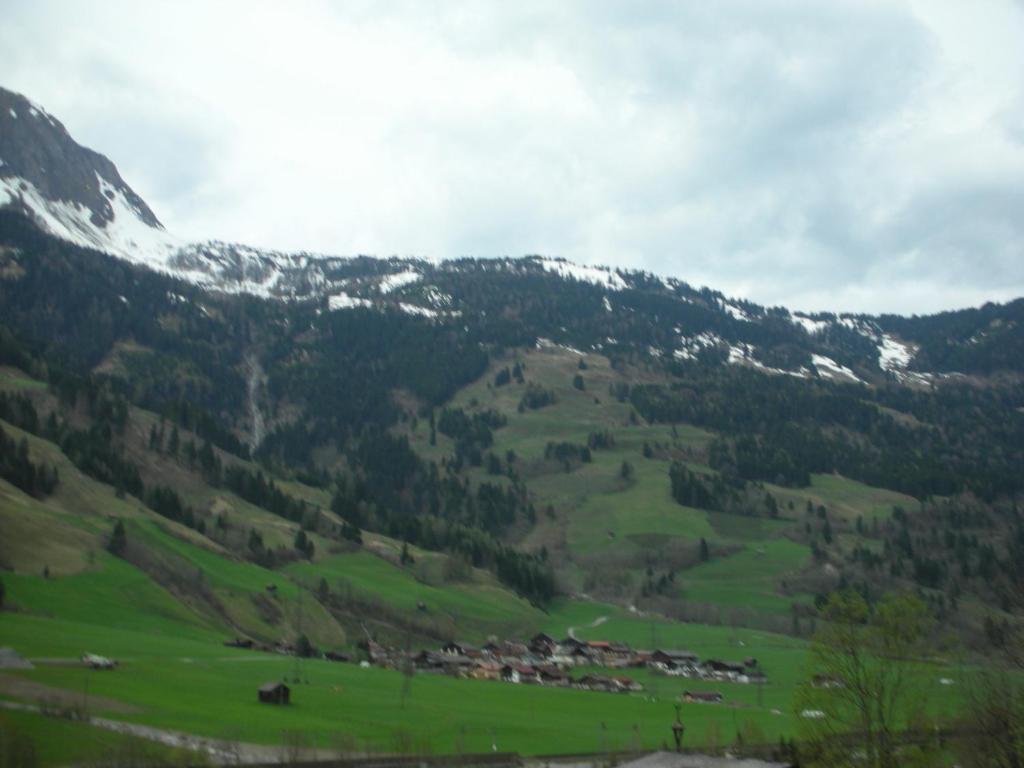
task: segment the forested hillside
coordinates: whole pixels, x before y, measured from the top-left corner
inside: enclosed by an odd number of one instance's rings
[[[951,616],[961,603],[987,605],[989,612],[961,611],[964,632],[978,642],[1017,609],[1024,396],[1015,357],[976,351],[1013,345],[1020,303],[925,318],[809,318],[739,302],[639,273],[567,273],[544,260],[464,261],[441,265],[360,258],[346,263],[347,303],[324,297],[288,301],[214,292],[44,235],[18,213],[2,212],[2,362],[38,380],[42,388],[4,394],[3,421],[53,445],[80,471],[170,520],[264,568],[281,568],[333,546],[353,548],[375,533],[482,568],[536,606],[582,592],[679,616],[731,620],[800,634],[825,594],[842,584],[858,584],[867,596],[901,584],[915,586]],[[62,483],[59,472],[5,432],[3,476],[30,495],[43,499]],[[284,545],[219,513],[214,496],[225,493],[296,528]],[[914,357],[886,368],[886,352],[897,339]],[[953,534],[929,534],[935,518],[949,519]],[[157,421],[132,419],[137,409]]]

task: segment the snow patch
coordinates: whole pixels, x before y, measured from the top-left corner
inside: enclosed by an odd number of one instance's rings
[[[41,117],[45,119],[52,125],[56,125],[55,120],[42,106],[34,102],[29,101],[29,113],[31,117],[38,119]],[[11,112],[13,117],[17,117],[12,108]]]
[[[831,321],[825,320],[817,320],[803,315],[793,314],[789,317],[793,323],[802,327],[810,335],[820,334],[831,325]]]
[[[371,307],[372,303],[369,299],[354,297],[342,292],[328,297],[328,307],[330,311],[362,307]]]
[[[753,322],[753,318],[741,308],[733,304],[721,299],[718,299],[718,303],[720,308],[735,319],[746,322]]]
[[[915,351],[912,346],[899,341],[887,334],[882,334],[878,340],[879,362],[881,367],[887,371],[903,370],[908,366],[912,359]]]
[[[724,344],[723,340],[714,333],[705,331],[692,337],[681,335],[679,340],[680,348],[673,351],[673,356],[679,359],[696,359],[698,352],[703,349]],[[675,332],[680,333],[680,328],[674,328]]]
[[[554,342],[548,338],[538,337],[534,346],[539,350],[546,349],[557,349],[567,351],[582,357],[587,354],[571,346]]]
[[[387,294],[398,289],[421,279],[421,274],[411,270],[406,270],[402,272],[385,276],[381,281],[379,285],[381,293]]]
[[[544,258],[540,258],[535,261],[546,271],[558,274],[563,278],[590,283],[608,288],[612,290],[622,290],[629,287],[618,273],[606,268],[577,265],[563,260]]]
[[[754,356],[756,348],[749,343],[741,342],[736,345],[729,345],[728,358],[727,363],[735,365],[746,365],[762,372],[771,374],[792,376],[799,378],[806,378],[811,374],[805,367],[797,371],[793,371],[771,367],[764,364]]]
[[[152,227],[142,221],[137,210],[128,202],[123,193],[97,174],[101,190],[107,198],[112,208],[113,220],[102,226],[95,225],[91,220],[92,212],[77,203],[49,200],[29,181],[16,177],[0,179],[0,205],[18,201],[31,213],[42,228],[52,234],[82,247],[96,249],[160,271],[178,273],[169,267],[168,260],[184,244],[161,228]]]
[[[398,306],[401,311],[407,314],[419,316],[434,319],[439,317],[440,313],[436,310],[402,302],[399,302]]]
[[[429,286],[425,291],[425,299],[435,308],[440,309],[447,308],[452,306],[453,300],[451,296],[440,291],[435,286]]]
[[[10,116],[14,119],[15,119],[19,118],[16,112],[13,108],[9,108],[9,112]]]
[[[842,380],[846,379],[854,381],[858,383],[865,383],[850,369],[836,362],[830,358],[816,354],[812,354],[812,361],[819,375],[832,380]]]
[[[604,309],[608,312],[612,312],[613,308],[609,299],[606,295],[602,298]]]
[[[728,356],[728,362],[731,364],[749,363],[758,367],[764,367],[756,359],[752,357],[754,346],[747,343],[741,342],[738,345],[729,345]]]

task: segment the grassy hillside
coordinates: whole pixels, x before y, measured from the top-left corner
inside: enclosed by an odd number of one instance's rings
[[[800,538],[803,510],[809,500],[815,507],[825,504],[844,520],[884,513],[886,504],[908,503],[906,497],[831,476],[816,476],[812,487],[801,490],[768,486],[763,490],[776,496],[781,510],[779,519],[736,515],[682,506],[672,498],[668,471],[673,460],[707,476],[715,474],[707,467],[707,449],[715,435],[688,425],[649,425],[637,416],[628,402],[620,402],[611,392],[626,382],[660,381],[659,374],[635,369],[615,370],[604,356],[548,346],[496,360],[481,379],[459,392],[450,405],[474,412],[495,409],[507,419],[507,425],[495,431],[493,453],[502,458],[514,452],[516,470],[525,480],[540,512],[536,526],[522,535],[522,547],[552,552],[564,589],[631,603],[639,599],[650,568],[657,576],[674,571],[675,587],[669,593],[686,602],[720,607],[724,611],[743,607],[746,617],[779,616],[778,628],[787,627],[792,604],[807,604],[809,594],[782,588],[781,583],[809,565],[811,550]],[[556,441],[585,445],[594,433],[610,434],[612,445],[591,450],[589,462],[566,465],[544,459],[547,445]],[[427,456],[439,458],[452,450],[451,441],[439,435],[435,446],[429,446],[423,423],[409,434],[413,444]],[[533,384],[554,394],[554,403],[533,411],[519,406],[525,390]],[[516,362],[522,366],[525,382],[494,386],[496,373]],[[713,562],[699,560],[700,540],[707,542]],[[484,478],[483,470],[470,470],[470,477]],[[573,382],[576,375],[583,378],[583,390]]]
[[[755,655],[771,678],[765,687],[717,684],[658,677],[643,671],[629,673],[648,686],[644,694],[618,695],[464,680],[421,674],[409,680],[397,672],[310,660],[300,664],[287,657],[222,648],[217,634],[196,628],[189,632],[165,633],[161,619],[151,612],[141,621],[127,618],[137,607],[116,601],[103,623],[9,612],[3,615],[3,640],[25,655],[52,659],[73,658],[84,648],[121,659],[119,670],[101,673],[51,662],[16,676],[91,697],[88,707],[95,714],[209,736],[270,744],[295,741],[327,748],[446,752],[500,749],[535,754],[643,747],[656,748],[669,738],[674,702],[684,689],[719,690],[726,696],[724,705],[682,705],[690,745],[732,742],[738,729],[754,726],[770,741],[794,732],[793,691],[804,674],[806,651],[803,642],[764,632],[674,622],[631,614],[609,605],[564,600],[553,607],[545,628],[562,636],[571,626],[578,637],[617,639],[639,645],[688,648],[706,657],[733,659]],[[297,669],[301,678],[293,684],[293,706],[283,709],[258,704],[254,692],[262,682],[285,678],[292,682]],[[930,697],[937,712],[953,708],[950,692],[939,685],[938,677],[958,674],[948,669],[931,668],[917,672],[918,684]],[[16,579],[10,592],[21,603],[35,598],[28,582]],[[52,604],[61,614],[76,615],[70,608]]]
[[[3,423],[5,432],[28,443],[31,459],[56,467],[61,480],[52,495],[37,499],[0,480],[0,564],[6,589],[6,609],[0,616],[0,642],[31,658],[70,661],[87,651],[116,657],[123,665],[114,673],[96,673],[68,663],[45,663],[15,676],[75,693],[88,690],[97,714],[215,737],[273,744],[296,739],[323,747],[401,751],[511,750],[534,754],[658,746],[669,741],[674,702],[684,689],[722,689],[725,705],[683,705],[690,744],[729,743],[743,727],[771,741],[795,733],[794,691],[807,672],[807,640],[791,635],[793,607],[807,608],[824,567],[811,556],[821,537],[821,505],[835,524],[835,547],[857,545],[855,521],[883,518],[914,500],[834,476],[815,476],[809,488],[758,487],[778,499],[778,517],[741,515],[680,505],[672,497],[668,468],[676,461],[711,478],[707,454],[714,435],[692,427],[647,424],[608,392],[617,383],[655,374],[614,370],[605,358],[588,354],[585,370],[571,350],[551,348],[520,353],[527,382],[554,392],[555,403],[536,410],[519,407],[526,383],[493,387],[493,375],[513,359],[498,361],[484,377],[456,395],[451,404],[471,412],[494,408],[507,418],[491,449],[525,481],[538,514],[533,527],[518,522],[506,535],[524,549],[547,553],[566,595],[542,609],[513,594],[490,573],[447,555],[409,546],[412,562],[401,562],[402,541],[364,531],[361,547],[336,536],[329,491],[286,477],[273,478],[290,497],[303,499],[325,524],[307,531],[316,548],[311,558],[292,549],[300,525],[213,485],[179,456],[147,444],[158,416],[132,407],[125,432],[126,452],[148,483],[169,483],[194,510],[204,526],[189,527],[160,516],[138,499],[82,473],[55,444]],[[353,651],[367,635],[398,646],[435,647],[450,637],[479,643],[489,637],[526,637],[540,629],[557,636],[624,641],[641,648],[688,648],[704,658],[757,658],[771,681],[763,687],[693,682],[631,671],[647,688],[642,695],[614,695],[417,675],[224,648],[223,641],[238,634],[268,642],[290,642],[303,633],[321,648]],[[587,443],[593,433],[608,433],[611,444],[591,450],[590,462],[558,462],[544,456],[549,442]],[[439,461],[452,455],[453,442],[441,434],[431,446],[424,418],[403,426],[417,452]],[[296,677],[293,707],[283,710],[258,705],[254,692],[262,682]],[[30,393],[43,411],[54,403],[46,388],[17,370],[3,369],[0,388]],[[939,711],[955,706],[955,695],[938,685],[938,670],[917,669],[917,681]],[[272,566],[261,564],[245,544],[255,533],[278,556]],[[116,520],[125,525],[127,548],[119,558],[106,550]],[[510,481],[470,466],[463,473],[470,483]],[[253,472],[270,470],[217,449],[219,459]],[[90,734],[75,757],[88,756],[109,743]],[[27,714],[22,718],[29,733],[58,733]],[[54,751],[43,762],[62,762],[67,752]],[[0,698],[17,698],[0,684]]]
[[[61,615],[53,600],[88,616],[89,604],[117,602],[119,586],[139,610],[126,613],[145,624],[148,613],[167,615],[172,604],[182,623],[213,629],[225,636],[243,635],[267,642],[290,641],[302,633],[324,648],[350,647],[364,635],[364,617],[384,639],[406,638],[411,630],[417,639],[462,636],[480,638],[515,627],[532,628],[540,623],[538,611],[481,570],[449,565],[449,556],[413,549],[417,563],[404,568],[398,563],[399,542],[368,532],[362,550],[336,538],[341,522],[330,510],[330,492],[287,478],[272,478],[289,497],[303,500],[321,521],[322,529],[304,531],[315,547],[312,560],[291,549],[301,524],[272,514],[222,487],[211,487],[201,472],[164,448],[154,450],[149,437],[156,426],[169,434],[171,427],[150,412],[132,407],[123,436],[126,456],[140,468],[146,483],[171,486],[202,522],[202,532],[157,515],[138,499],[84,474],[51,442],[0,421],[9,436],[27,441],[31,460],[56,468],[61,481],[47,498],[33,498],[0,479],[0,521],[12,535],[0,537],[0,567],[12,572],[8,579],[25,598],[21,610]],[[44,384],[17,370],[7,368],[0,377],[0,390],[30,393],[42,415],[58,406]],[[279,571],[253,562],[246,540],[256,532],[266,549],[284,558]],[[111,557],[105,548],[117,519],[124,523],[129,546],[122,559]],[[317,593],[322,579],[334,595],[357,596],[355,605],[322,604]],[[218,459],[256,474],[264,468],[215,448]],[[197,439],[188,430],[180,430],[179,443]]]
[[[330,590],[344,600],[361,602],[368,606],[378,605],[418,626],[430,627],[432,634],[478,642],[490,635],[508,636],[517,633],[524,634],[543,620],[543,613],[522,599],[511,595],[490,577],[477,571],[467,573],[457,580],[447,579],[444,574],[446,558],[413,549],[412,554],[417,562],[405,568],[367,551],[337,555],[315,563],[300,563],[288,567],[287,572],[304,584],[315,587],[324,578]]]

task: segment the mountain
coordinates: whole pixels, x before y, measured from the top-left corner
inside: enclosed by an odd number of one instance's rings
[[[535,335],[596,351],[621,343],[655,356],[689,361],[703,355],[768,372],[849,382],[876,382],[886,379],[925,386],[943,378],[1020,368],[1022,303],[942,314],[932,318],[795,313],[728,298],[710,289],[695,290],[681,281],[643,273],[571,264],[563,260],[538,257],[432,263],[416,260],[329,257],[310,253],[285,253],[218,241],[188,243],[166,232],[148,205],[124,182],[111,160],[74,142],[60,122],[23,96],[0,88],[0,209],[20,210],[50,235],[136,263],[212,290],[292,300],[326,300],[329,311],[366,307],[388,308],[443,321],[495,309],[460,293],[460,285],[488,275],[499,283],[516,274],[528,279],[547,277],[597,287],[605,317],[598,313],[587,329],[570,333],[564,324],[536,324]]]
[[[34,219],[40,227],[54,235],[86,247],[92,247],[127,258],[140,259],[140,252],[174,247],[174,243],[146,203],[124,182],[113,163],[102,155],[79,145],[72,139],[61,122],[22,95],[0,88],[0,205],[20,210]]]
[[[271,571],[293,562],[302,536],[314,536],[318,556],[382,537],[392,555],[403,542],[444,558],[453,583],[466,565],[537,606],[583,594],[680,618],[720,623],[732,612],[745,624],[799,634],[817,599],[844,583],[876,597],[897,586],[924,590],[935,609],[977,643],[985,621],[1004,621],[1024,603],[1015,591],[1024,545],[1019,499],[1024,492],[1024,300],[925,317],[807,314],[768,308],[648,273],[579,265],[541,256],[443,261],[283,254],[218,242],[187,244],[172,237],[103,157],[75,145],[58,122],[20,96],[4,94],[0,227],[0,346],[0,421],[33,437],[33,448],[4,442],[3,478],[29,496],[74,503],[64,484],[69,465],[117,498],[127,496],[144,514],[176,523],[175,535]],[[389,624],[436,634],[412,607]],[[449,635],[460,628],[454,614],[443,621]],[[152,573],[162,584],[181,585],[162,571]],[[24,524],[15,504],[5,511]]]

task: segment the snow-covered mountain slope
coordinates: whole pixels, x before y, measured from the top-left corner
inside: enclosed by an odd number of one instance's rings
[[[42,231],[80,246],[95,249],[215,290],[280,298],[308,298],[342,294],[349,280],[345,269],[353,260],[310,253],[287,253],[220,241],[189,242],[166,231],[152,210],[124,181],[110,159],[75,142],[60,121],[22,95],[0,88],[0,208],[13,208],[29,216]],[[628,287],[619,273],[610,269],[575,265],[563,260],[535,257],[528,260],[530,267],[568,279],[599,284],[615,291]],[[396,270],[363,285],[381,299],[422,278],[416,269],[398,261]],[[410,310],[436,312],[439,307],[425,306]]]
[[[150,207],[125,182],[110,159],[76,143],[57,119],[23,96],[0,88],[0,208],[18,211],[49,235],[191,282],[207,290],[289,300],[318,300],[326,312],[366,310],[398,312],[438,323],[457,321],[468,332],[472,319],[500,314],[523,323],[523,331],[571,347],[605,352],[627,348],[666,362],[708,361],[754,368],[767,374],[812,377],[853,384],[890,381],[927,386],[951,374],[966,348],[977,361],[980,347],[996,345],[1012,329],[1013,317],[986,321],[965,338],[925,336],[917,319],[795,313],[726,297],[712,289],[695,289],[682,281],[641,272],[578,264],[546,256],[439,261],[405,258],[338,257],[305,252],[288,253],[221,241],[189,242],[166,231]],[[919,359],[927,359],[945,374],[927,373]],[[530,285],[526,294],[518,295],[509,281]],[[540,312],[544,320],[528,316]]]
[[[105,157],[74,142],[60,121],[23,96],[0,88],[0,207],[14,207],[31,216],[42,229],[65,240],[158,267],[183,244],[168,234],[147,204],[124,182],[113,163]]]

